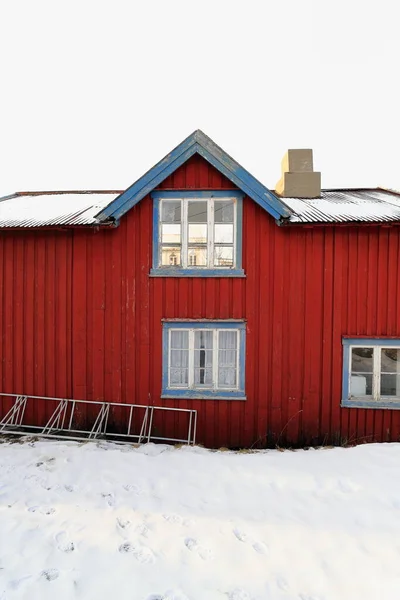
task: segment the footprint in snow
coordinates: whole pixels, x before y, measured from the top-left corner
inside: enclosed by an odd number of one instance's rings
[[[135,531],[140,535],[146,538],[148,538],[149,537],[150,529],[145,523],[141,523],[136,526]]]
[[[138,486],[139,485],[133,484],[129,484],[129,483],[122,486],[125,491],[133,493],[137,495],[139,495],[143,494],[143,489]]]
[[[108,506],[113,507],[115,506],[115,499],[112,493],[101,493],[101,495],[106,501]]]
[[[268,546],[264,542],[256,541],[252,540],[249,535],[239,529],[235,528],[233,532],[235,536],[240,542],[247,543],[251,544],[254,550],[259,554],[264,554],[264,555],[268,553]]]
[[[181,516],[174,514],[163,514],[163,518],[168,522],[179,524],[182,524],[183,520]]]
[[[30,512],[36,513],[37,512],[44,515],[50,515],[55,513],[55,509],[51,507],[33,506],[31,507],[29,507],[28,510]]]
[[[148,596],[146,600],[188,600],[187,596],[180,591],[178,590],[169,590],[162,594],[152,594]]]
[[[213,557],[212,553],[210,549],[200,544],[196,539],[192,538],[186,538],[184,543],[187,548],[192,552],[200,556],[204,560],[212,559]]]
[[[196,522],[193,520],[184,518],[179,515],[175,514],[162,514],[163,518],[168,522],[176,524],[180,524],[186,527],[193,525]]]
[[[79,488],[75,485],[68,484],[64,485],[64,489],[69,492],[71,493],[76,491]]]
[[[68,539],[67,533],[64,531],[60,531],[55,537],[56,542],[57,544],[57,548],[61,551],[66,553],[70,553],[74,551],[75,547],[74,542]]]
[[[337,484],[340,491],[344,493],[353,493],[358,491],[362,488],[359,485],[350,479],[341,479],[343,480],[339,480]]]
[[[150,548],[143,546],[135,546],[129,542],[125,542],[119,546],[119,552],[123,554],[132,554],[137,561],[141,563],[150,563],[154,562],[155,558],[153,553]]]
[[[289,590],[289,585],[286,579],[282,577],[279,577],[276,581],[277,587],[283,591],[285,591],[285,592]]]
[[[29,575],[22,577],[22,578],[10,581],[9,586],[12,590],[16,590],[20,588],[25,583],[29,580],[31,579],[31,575]]]
[[[58,569],[52,568],[51,569],[47,569],[42,571],[40,575],[40,576],[48,581],[53,581],[59,577],[59,573]]]
[[[228,593],[228,599],[231,600],[252,600],[250,594],[245,590],[241,588],[237,588],[232,591]]]
[[[129,520],[118,517],[116,520],[117,520],[117,524],[121,529],[125,529],[129,528],[130,524],[131,524]]]

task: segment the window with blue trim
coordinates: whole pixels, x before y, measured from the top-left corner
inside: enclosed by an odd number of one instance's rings
[[[245,399],[245,326],[244,322],[205,321],[201,322],[171,322],[163,323],[163,375],[162,396],[167,397]]]
[[[384,338],[354,338],[352,339],[343,339],[344,354],[343,369],[343,394],[342,405],[347,406],[385,408],[400,408],[400,339]]]
[[[243,193],[229,190],[213,192],[189,191],[184,192],[170,191],[152,192],[154,205],[153,214],[153,264],[152,275],[167,276],[243,276],[242,262],[242,207]]]

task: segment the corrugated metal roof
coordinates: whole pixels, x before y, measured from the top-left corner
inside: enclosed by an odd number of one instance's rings
[[[28,228],[58,226],[92,226],[108,223],[95,217],[122,193],[117,190],[107,191],[28,192],[22,192],[0,199],[0,228],[10,228],[17,227]],[[319,199],[293,198],[280,198],[294,213],[284,221],[289,224],[314,223],[367,222],[373,223],[400,221],[400,193],[380,188],[373,189],[347,189],[323,190]]]
[[[94,217],[121,193],[117,191],[71,191],[69,192],[22,192],[0,199],[0,228],[26,227],[30,228],[48,226],[81,226],[94,225],[102,223]]]
[[[380,188],[372,189],[350,189],[322,190],[320,198],[313,199],[297,198],[281,198],[294,213],[288,220],[289,223],[314,223],[361,222],[377,222],[400,221],[400,194],[393,191]]]

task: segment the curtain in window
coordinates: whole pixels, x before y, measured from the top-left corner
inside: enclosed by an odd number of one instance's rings
[[[213,331],[208,331],[201,330],[195,331],[194,338],[194,383],[195,387],[212,387],[213,381],[213,371],[212,367],[213,361]]]
[[[218,338],[218,387],[222,388],[224,387],[231,388],[237,386],[237,341],[238,337],[236,331],[219,331]]]
[[[170,348],[171,346],[170,363],[170,385],[177,387],[187,387],[188,385],[189,347],[189,333],[186,329],[181,331],[171,331]]]

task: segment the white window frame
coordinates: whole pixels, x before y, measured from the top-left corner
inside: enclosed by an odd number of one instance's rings
[[[239,390],[240,372],[240,329],[212,328],[203,327],[205,328],[169,328],[168,333],[168,388],[172,390],[193,390],[197,391],[206,390],[212,390],[222,392],[236,391]],[[200,385],[195,385],[194,380],[195,369],[194,367],[195,341],[195,332],[204,331],[213,332],[213,345],[212,350],[213,362],[212,364],[213,382],[212,386]],[[218,362],[219,354],[219,332],[228,332],[226,331],[236,332],[236,386],[228,387],[218,387],[218,372],[219,366]],[[171,339],[172,333],[177,331],[180,332],[188,332],[188,350],[189,354],[188,361],[188,386],[181,385],[173,387],[170,380],[171,362]]]
[[[159,221],[160,225],[159,229],[158,248],[158,263],[160,269],[171,268],[170,265],[162,265],[162,222],[161,218],[162,212],[162,203],[170,201],[181,201],[181,264],[173,267],[172,268],[181,269],[211,270],[215,269],[222,270],[227,270],[236,269],[237,265],[237,198],[228,195],[216,198],[200,197],[180,197],[178,198],[160,197],[159,206]],[[226,244],[226,247],[233,247],[233,262],[231,266],[215,265],[214,261],[215,244],[214,239],[214,214],[215,201],[233,201],[233,244]],[[189,250],[188,237],[188,202],[207,202],[207,244],[205,245],[207,249],[207,265],[191,265],[188,259]],[[224,244],[217,244],[217,248],[219,246],[224,247]]]
[[[391,349],[400,350],[400,340],[394,340],[391,337],[386,340],[382,338],[376,339],[377,338],[368,339],[366,338],[359,341],[350,343],[345,338],[343,342],[345,349],[348,353],[347,359],[345,365],[345,376],[343,382],[343,389],[342,406],[353,407],[400,408],[400,393],[396,396],[380,394],[381,376],[381,354],[383,349]],[[352,359],[352,350],[356,348],[372,348],[373,352],[372,377],[372,394],[360,396],[351,395]]]

